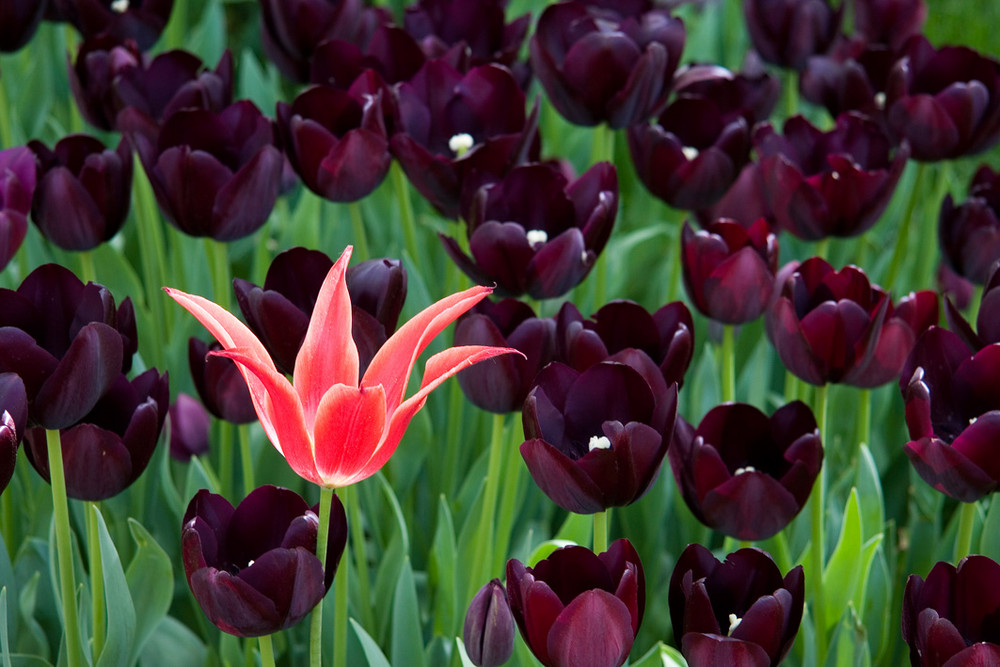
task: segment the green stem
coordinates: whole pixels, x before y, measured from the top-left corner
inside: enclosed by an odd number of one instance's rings
[[[17,545],[15,544],[14,523],[14,510],[12,497],[12,493],[9,491],[5,493],[0,493],[0,534],[2,534],[5,547],[8,553],[8,557],[12,560],[17,550]]]
[[[223,496],[231,499],[235,498],[234,493],[234,463],[232,435],[232,424],[224,420],[218,420],[218,442],[219,462],[218,466],[220,491]]]
[[[166,283],[166,274],[164,270],[165,249],[159,216],[151,186],[146,176],[137,174],[133,180],[133,199],[135,203],[135,213],[137,220],[138,242],[144,286],[146,290],[146,301],[152,321],[154,331],[165,332],[170,330],[165,300],[160,290]],[[164,356],[163,346],[155,345],[147,348],[146,352],[152,356],[151,364],[162,368]]]
[[[203,240],[209,266],[213,288],[213,292],[216,303],[229,311],[232,291],[232,280],[226,244],[207,237]]]
[[[785,97],[785,106],[786,118],[790,118],[799,113],[799,106],[797,80],[797,73],[794,71],[789,71],[784,78],[783,82]]]
[[[255,489],[254,463],[251,450],[251,445],[250,424],[241,424],[237,426],[237,430],[240,446],[244,494],[248,495]]]
[[[443,471],[439,492],[447,498],[453,497],[459,465],[462,441],[463,414],[465,403],[463,392],[458,382],[450,382],[449,395],[449,418],[446,432]]]
[[[80,261],[80,278],[85,284],[91,282],[96,282],[96,271],[93,258],[93,252],[88,250],[78,253]]]
[[[360,203],[361,202],[353,202],[348,204],[348,210],[352,225],[355,249],[355,255],[359,261],[370,259],[370,253],[368,240]]]
[[[262,667],[275,667],[275,660],[271,635],[263,635],[259,637],[259,642]]]
[[[347,667],[348,611],[351,557],[349,556],[342,559],[337,574],[336,572],[334,607],[334,658],[333,663],[334,667]],[[342,496],[347,496],[342,489]],[[347,498],[343,497],[342,502]]]
[[[91,588],[92,606],[92,652],[94,664],[96,664],[103,650],[107,631],[107,626],[103,572],[103,564],[100,548],[97,518],[98,506],[96,502],[86,502],[85,507],[86,526],[88,535],[89,557],[89,572]]]
[[[73,564],[72,541],[59,429],[46,430],[46,438],[56,537],[56,548],[59,570],[59,578],[62,615],[66,645],[67,664],[71,667],[82,667],[84,660],[81,654],[81,638],[77,615],[75,574]]]
[[[799,399],[801,381],[790,371],[786,371],[784,393],[785,402],[789,403]]]
[[[593,553],[598,554],[605,553],[608,549],[608,538],[610,514],[610,509],[593,514]]]
[[[499,490],[499,480],[502,462],[504,425],[506,421],[506,415],[494,413],[493,418],[487,471],[480,522],[480,531],[475,550],[476,555],[472,564],[472,574],[466,599],[471,599],[490,573],[484,571],[490,562],[495,542],[495,526],[494,522],[497,497]]]
[[[404,172],[398,162],[394,162],[391,168],[393,182],[399,207],[406,251],[411,257],[411,261],[418,265],[413,268],[419,268],[420,260],[417,243],[416,221],[410,191],[410,186]]]
[[[492,554],[491,572],[503,572],[507,558],[513,528],[518,512],[518,504],[522,496],[523,488],[522,486],[524,467],[518,446],[508,446],[503,467],[502,478],[504,482],[504,489],[501,495],[496,521],[496,539]]]
[[[973,531],[975,523],[977,511],[977,502],[961,503],[959,510],[959,522],[955,545],[954,560],[956,564],[963,558],[967,556],[971,553],[971,547]]]
[[[815,248],[815,256],[819,257],[825,260],[828,260],[830,249],[830,237],[825,237],[817,242]]]
[[[826,467],[823,466],[816,480],[811,497],[811,549],[810,553],[811,567],[810,578],[811,610],[815,625],[816,664],[824,665],[827,645],[825,604],[823,586],[823,578],[825,554],[825,487]],[[827,421],[828,389],[826,384],[816,387],[815,408],[818,428],[822,439],[829,445],[831,440],[826,429]]]
[[[734,402],[736,395],[735,362],[734,326],[728,324],[723,326],[722,353],[722,402]]]
[[[603,124],[595,128],[595,133],[591,162],[595,163],[606,160],[614,165],[615,135],[615,130],[607,125]],[[593,280],[594,288],[594,294],[593,311],[597,310],[606,302],[608,273],[606,252],[596,258],[595,274]]]
[[[10,107],[5,82],[9,80],[5,78],[0,84],[0,142],[3,148],[14,147],[14,136],[11,121]]]
[[[316,554],[325,569],[331,511],[334,492],[331,488],[320,487],[320,495],[319,508],[320,512],[317,539]],[[310,632],[310,667],[322,667],[322,610],[323,604],[321,600],[313,610],[312,614]]]
[[[910,236],[910,228],[917,201],[922,195],[920,191],[920,186],[925,170],[925,163],[917,162],[917,169],[910,192],[910,197],[903,220],[897,233],[896,242],[884,283],[885,289],[892,290],[895,285],[907,248]]]
[[[349,522],[352,546],[354,553],[354,563],[361,601],[360,613],[362,625],[367,628],[375,627],[375,621],[371,605],[371,588],[366,546],[357,489],[353,485],[343,489],[342,496]]]
[[[856,439],[859,449],[862,444],[870,446],[872,405],[872,397],[870,389],[862,389],[860,395],[858,416],[857,419],[857,434]]]

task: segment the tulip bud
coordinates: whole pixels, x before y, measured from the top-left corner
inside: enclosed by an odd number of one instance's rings
[[[1000,255],[1000,171],[994,172],[988,165],[982,164],[976,172],[970,184],[968,200],[956,206],[950,194],[946,196],[940,211],[938,231],[942,256],[949,267],[961,276],[977,284],[985,283]]]
[[[465,618],[463,636],[466,652],[472,663],[480,667],[496,667],[507,662],[513,654],[515,626],[506,591],[502,583],[498,578],[494,578],[478,591],[471,602]]]
[[[189,340],[189,368],[198,394],[208,411],[218,418],[234,424],[252,423],[257,420],[249,392],[239,369],[232,360],[210,354],[211,352],[221,350],[222,346],[218,342],[207,343],[192,336]]]
[[[36,165],[34,155],[28,147],[14,147],[0,151],[0,271],[4,268],[13,257],[24,240],[27,230],[27,218],[36,185]]]
[[[209,435],[211,422],[208,414],[198,401],[186,394],[181,393],[169,408],[170,432],[169,453],[173,459],[183,462],[187,462],[193,457],[207,453],[209,449]]]

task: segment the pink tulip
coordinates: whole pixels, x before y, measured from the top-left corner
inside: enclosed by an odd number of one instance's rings
[[[393,454],[410,420],[423,405],[430,392],[461,369],[494,356],[518,351],[512,349],[486,346],[458,346],[429,357],[420,389],[408,399],[403,396],[417,358],[436,335],[493,290],[480,285],[447,297],[429,306],[395,332],[376,355],[359,383],[359,355],[352,337],[352,306],[344,277],[352,250],[349,246],[330,270],[320,290],[303,344],[296,359],[292,382],[279,372],[259,339],[233,315],[207,299],[165,287],[167,293],[190,312],[218,339],[225,349],[214,353],[234,360],[239,365],[265,433],[296,473],[312,482],[328,488],[342,487],[363,480],[378,471]]]

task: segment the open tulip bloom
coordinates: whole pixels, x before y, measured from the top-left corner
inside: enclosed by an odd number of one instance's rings
[[[345,278],[352,247],[348,247],[330,270],[319,293],[302,347],[297,355],[292,383],[278,371],[260,340],[232,314],[207,299],[166,287],[167,293],[190,312],[218,339],[225,349],[215,354],[233,359],[240,367],[266,435],[298,475],[325,488],[338,488],[363,480],[378,471],[393,454],[410,420],[423,405],[428,394],[450,376],[473,363],[517,350],[485,346],[463,346],[446,349],[428,359],[420,389],[411,398],[403,398],[416,359],[438,333],[492,291],[489,287],[473,287],[432,304],[400,328],[382,347],[359,382],[359,354],[352,337],[352,308]]]

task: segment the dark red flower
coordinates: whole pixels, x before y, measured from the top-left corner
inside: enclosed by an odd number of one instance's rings
[[[798,70],[804,67],[809,56],[825,53],[833,43],[839,31],[843,12],[843,5],[835,9],[825,0],[745,0],[743,4],[745,16],[752,44],[763,60],[773,64]]]
[[[697,219],[702,226],[707,226],[716,221],[723,218],[734,220],[748,229],[758,220],[762,218],[766,219],[773,232],[781,231],[765,195],[760,166],[757,162],[750,162],[741,170],[734,183],[716,203],[709,207],[696,212]]]
[[[954,271],[975,283],[983,284],[992,272],[993,266],[1000,258],[1000,172],[995,172],[983,163],[975,173],[970,186],[968,199],[956,207],[952,195],[948,194],[942,204],[939,218],[938,233],[943,258]]]
[[[0,4],[0,52],[13,52],[18,50],[30,41],[43,17],[48,3],[47,0],[10,0]]]
[[[512,558],[507,565],[507,590],[512,611],[522,636],[536,658],[546,667],[620,667],[627,659],[642,620],[645,606],[645,583],[641,561],[631,544],[624,538],[611,544],[607,552],[597,555],[582,546],[569,546],[558,549],[531,568]]]
[[[55,4],[61,19],[74,25],[86,39],[98,36],[107,36],[121,43],[128,39],[134,40],[141,51],[147,51],[154,45],[168,22],[175,0],[49,0]]]
[[[855,35],[868,43],[885,45],[893,49],[898,49],[912,36],[920,34],[927,17],[927,6],[925,0],[856,0],[852,6],[854,18]]]
[[[364,73],[370,71],[387,84],[394,84],[411,79],[428,59],[413,36],[400,27],[387,23],[382,23],[375,28],[364,46],[341,39],[329,39],[318,45],[312,58],[309,71],[309,82],[346,90]],[[449,53],[443,58],[458,70],[460,63],[455,54]],[[390,95],[385,96],[384,104],[395,104]]]
[[[889,71],[897,59],[897,53],[884,45],[870,43],[858,38],[851,39],[841,38],[829,54],[810,57],[800,77],[799,86],[800,93],[806,100],[822,106],[834,117],[849,111],[856,111],[885,126],[885,90]]]
[[[209,440],[211,421],[208,413],[196,399],[181,392],[170,406],[168,412],[170,427],[169,453],[173,459],[183,462],[188,462],[192,457],[206,454],[209,450]]]
[[[36,164],[34,155],[28,147],[18,146],[0,151],[0,271],[8,264],[22,244],[27,232],[27,215],[30,210],[34,191],[36,186]]]
[[[506,663],[513,653],[515,636],[515,624],[504,585],[498,578],[494,578],[480,589],[471,602],[465,618],[463,633],[463,639],[466,651],[471,662],[478,667],[498,667]]]
[[[227,49],[222,55],[214,70],[207,69],[201,59],[187,51],[173,50],[158,55],[151,60],[143,58],[137,67],[128,67],[120,71],[113,82],[115,93],[121,105],[135,108],[162,124],[175,112],[184,109],[201,109],[218,113],[232,104],[234,81],[232,53]]]
[[[13,475],[18,448],[26,429],[28,410],[27,397],[23,382],[18,375],[11,373],[0,373],[0,494],[7,487]]]
[[[218,418],[236,424],[256,422],[257,418],[251,399],[249,391],[239,369],[232,360],[210,353],[223,349],[217,341],[208,343],[191,336],[188,347],[188,357],[190,372],[199,396],[208,411]]]
[[[267,635],[297,624],[322,600],[332,581],[347,540],[347,522],[343,506],[337,496],[333,499],[325,564],[316,557],[319,522],[316,507],[310,508],[302,498],[290,490],[267,485],[255,489],[235,509],[225,498],[203,489],[194,496],[185,513],[181,539],[185,572],[193,595],[211,622],[225,632],[242,637]]]

